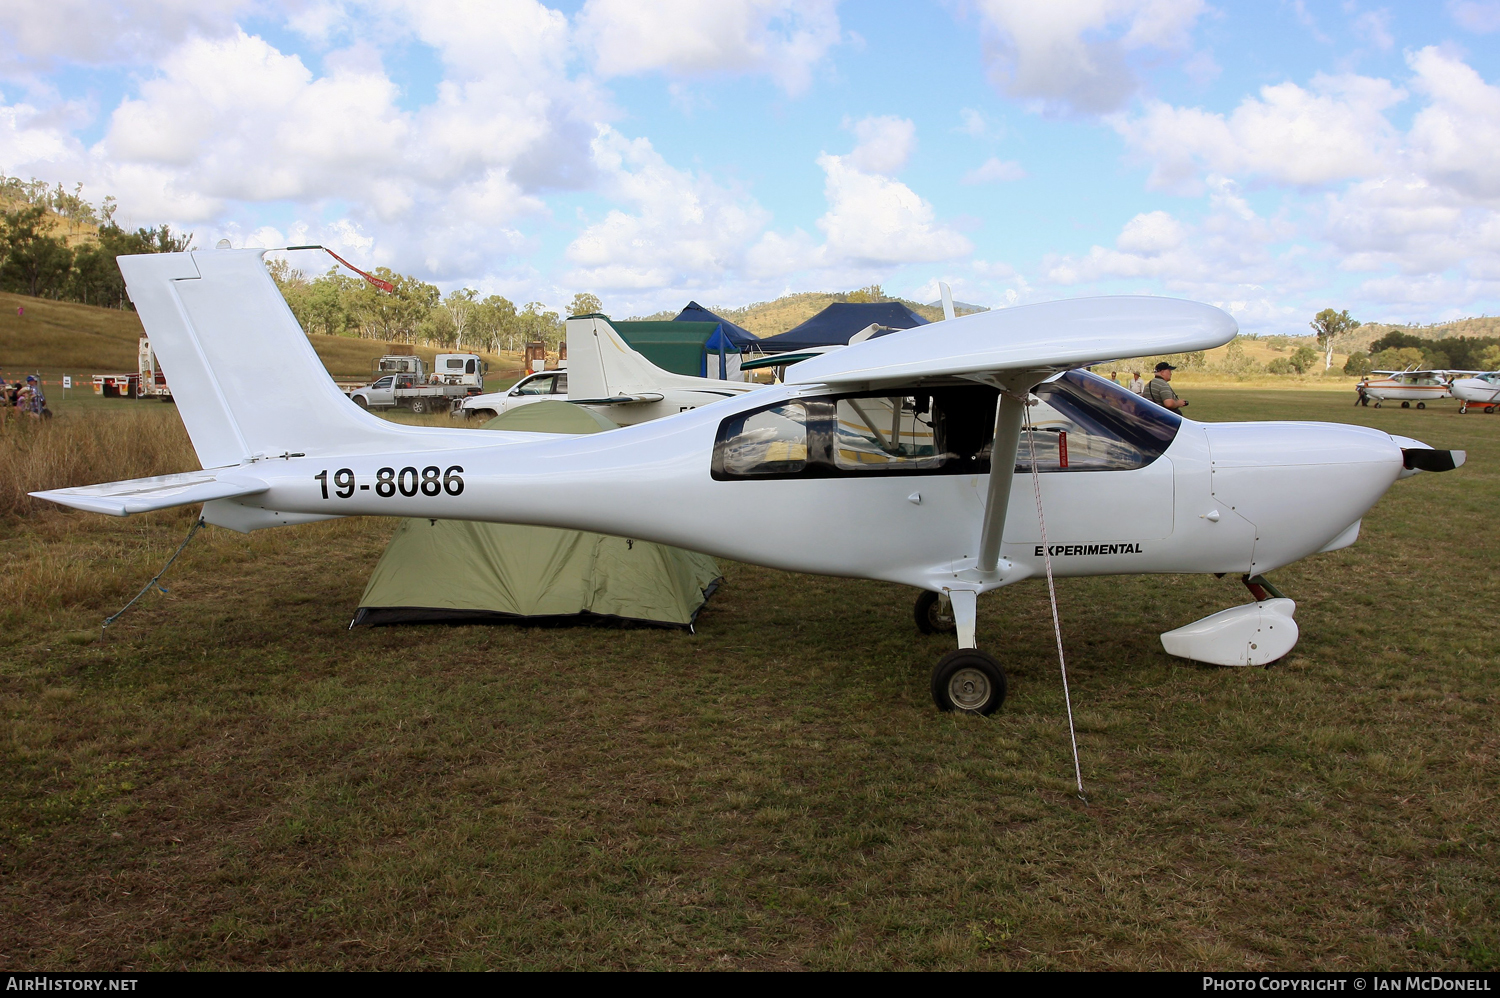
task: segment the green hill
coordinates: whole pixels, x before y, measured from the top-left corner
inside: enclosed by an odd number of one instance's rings
[[[66,374],[86,379],[97,373],[136,371],[138,342],[143,330],[137,313],[0,292],[0,373],[14,381],[20,374],[40,372],[49,381]],[[335,378],[353,380],[368,376],[374,360],[391,349],[390,343],[349,337],[311,335],[309,339],[327,369]],[[480,355],[490,363],[491,377],[517,376],[521,366],[517,358],[485,353]],[[430,363],[440,347],[419,344],[413,351]]]

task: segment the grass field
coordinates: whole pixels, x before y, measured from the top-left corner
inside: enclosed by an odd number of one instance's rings
[[[453,627],[345,628],[394,523],[351,519],[243,536],[212,528],[197,537],[155,592],[99,639],[99,627],[162,563],[192,523],[192,511],[118,520],[41,508],[16,497],[38,476],[85,476],[101,460],[79,442],[121,418],[145,468],[191,461],[172,407],[61,406],[54,422],[0,438],[11,496],[0,530],[6,561],[0,680],[0,962],[6,969],[159,968],[1445,968],[1500,969],[1500,734],[1495,626],[1500,417],[1353,407],[1331,392],[1194,389],[1195,418],[1305,418],[1363,422],[1471,453],[1459,472],[1399,482],[1366,519],[1359,544],[1276,572],[1274,581],[1298,601],[1302,643],[1273,669],[1202,668],[1164,655],[1157,634],[1247,598],[1236,581],[1193,576],[1065,580],[1058,585],[1089,802],[1076,799],[1044,586],[1029,582],[981,599],[979,641],[1007,664],[1012,698],[990,719],[938,715],[927,694],[928,671],[950,642],[914,632],[909,589],[876,583],[796,576],[731,563],[695,634],[654,631]]]

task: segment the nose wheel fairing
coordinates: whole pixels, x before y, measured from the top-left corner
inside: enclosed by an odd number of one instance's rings
[[[1282,658],[1292,650],[1300,636],[1294,617],[1295,602],[1286,598],[1271,597],[1264,600],[1227,609],[1161,635],[1164,650],[1177,657],[1220,666],[1263,666]]]

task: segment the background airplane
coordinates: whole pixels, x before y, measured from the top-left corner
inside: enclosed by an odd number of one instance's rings
[[[1402,408],[1409,408],[1414,401],[1417,409],[1425,409],[1428,402],[1443,398],[1452,397],[1445,371],[1428,370],[1420,371],[1413,370],[1400,372],[1373,372],[1386,377],[1367,379],[1360,384],[1365,396],[1374,399],[1376,408],[1381,407],[1384,401],[1400,401]]]
[[[1492,414],[1500,404],[1500,372],[1486,372],[1467,378],[1458,378],[1452,381],[1451,388],[1453,396],[1461,401],[1460,413],[1466,413],[1471,406],[1482,407],[1483,413]]]
[[[616,423],[630,425],[691,409],[762,387],[752,383],[680,375],[660,368],[624,341],[605,316],[570,317],[566,324],[568,368],[531,374],[506,391],[468,397],[461,408],[463,416],[493,416],[515,407],[547,399],[562,399],[599,410]]]
[[[589,436],[499,434],[395,424],[362,411],[336,389],[266,270],[259,251],[218,250],[118,258],[130,295],[165,367],[203,471],[36,493],[74,508],[119,515],[202,502],[205,521],[243,531],[358,514],[538,524],[640,538],[785,570],[897,582],[947,597],[960,647],[937,663],[930,686],[939,709],[991,713],[1005,700],[1006,680],[999,660],[975,647],[977,596],[1032,577],[1153,573],[1235,573],[1251,584],[1282,565],[1355,542],[1363,514],[1402,476],[1460,466],[1465,455],[1358,425],[1291,422],[1197,424],[1078,368],[1110,358],[1211,349],[1236,335],[1234,319],[1210,305],[1153,297],[1074,299],[973,314],[879,337],[794,365],[784,385],[761,388],[657,420]],[[1256,599],[1163,635],[1168,652],[1219,665],[1261,665],[1285,655],[1298,640],[1292,603],[1261,590]],[[781,525],[774,534],[724,531],[724,510],[753,509]],[[1034,411],[1066,422],[1067,447],[1032,428]]]

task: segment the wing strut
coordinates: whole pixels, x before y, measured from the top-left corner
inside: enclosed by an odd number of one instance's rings
[[[997,570],[1025,409],[1028,404],[1024,396],[1002,387],[998,402],[990,464],[991,468],[977,566],[980,575],[993,575]]]

